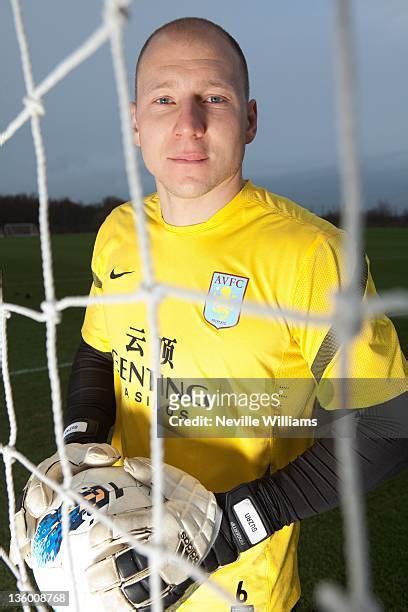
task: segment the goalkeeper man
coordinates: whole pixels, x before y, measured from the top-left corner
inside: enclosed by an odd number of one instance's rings
[[[119,456],[106,442],[113,425],[112,444],[125,459],[125,468],[145,482],[151,482],[150,462],[130,459],[150,456],[149,443],[152,344],[160,342],[162,379],[300,379],[319,387],[338,377],[341,348],[330,325],[314,326],[285,318],[268,319],[240,312],[246,300],[277,308],[298,310],[311,315],[326,315],[334,310],[333,293],[345,285],[341,256],[342,232],[298,205],[243,178],[242,166],[246,145],[254,140],[257,129],[257,103],[250,98],[247,64],[238,43],[218,25],[203,19],[185,18],[164,25],[152,34],[142,49],[136,69],[136,95],[132,113],[135,143],[156,183],[157,191],[145,199],[145,205],[155,281],[207,293],[202,305],[168,297],[159,307],[159,338],[151,336],[146,306],[141,303],[88,306],[82,331],[82,338],[71,375],[65,434],[68,455],[76,471],[95,464],[109,465]],[[188,592],[189,579],[180,572],[165,576],[165,605],[180,603],[180,610],[248,610],[276,612],[292,610],[300,595],[296,553],[300,520],[338,506],[338,470],[333,438],[265,437],[175,437],[164,440],[165,460],[164,476],[166,500],[176,499],[181,479],[189,491],[199,490],[214,510],[206,536],[196,539],[192,527],[195,503],[192,495],[185,497],[185,515],[173,514],[177,536],[188,533],[194,554],[189,557],[202,565],[238,602],[232,609],[205,585]],[[353,380],[376,379],[384,384],[358,385],[347,413],[355,425],[354,447],[358,455],[364,489],[372,489],[406,465],[407,448],[403,406],[407,398],[406,365],[393,324],[383,315],[364,322],[350,350],[350,376]],[[112,211],[98,232],[92,260],[92,296],[131,292],[140,287],[142,272],[139,251],[135,248],[134,213],[128,202]],[[113,609],[149,609],[148,581],[138,579],[144,560],[131,550],[110,555],[89,577],[97,575],[101,598]],[[26,524],[44,510],[52,493],[32,478],[28,485],[23,511]],[[361,300],[376,293],[366,260],[361,286]],[[302,414],[309,417],[316,409],[314,394],[304,393]],[[60,476],[54,457],[42,465],[50,476]],[[336,398],[331,396],[324,408],[340,408]]]

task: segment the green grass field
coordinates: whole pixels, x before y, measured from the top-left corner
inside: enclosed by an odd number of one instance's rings
[[[50,391],[46,366],[44,325],[14,314],[8,321],[9,357],[12,384],[18,423],[18,437],[17,446],[35,465],[54,451],[54,439],[50,403]],[[404,473],[368,495],[367,507],[374,589],[386,610],[401,611],[408,610],[408,596],[406,586],[408,566],[408,510],[407,477]],[[303,522],[299,552],[299,562],[303,592],[299,610],[309,611],[313,609],[313,586],[321,580],[334,580],[344,584],[345,579],[343,557],[342,523],[340,511],[332,511],[326,514]],[[44,298],[40,258],[39,239],[35,237],[0,239],[0,264],[4,277],[4,300],[37,309]],[[408,263],[408,229],[369,229],[366,233],[366,250],[370,256],[372,272],[379,292],[392,288],[408,286],[406,271]],[[94,235],[60,235],[53,237],[54,273],[57,297],[87,294],[90,284],[89,268]],[[79,342],[83,309],[73,308],[64,312],[58,330],[58,353],[60,364],[70,364]],[[3,475],[0,481],[0,544],[7,549],[9,540],[6,498]],[[408,355],[408,317],[394,319],[404,353]],[[15,590],[15,581],[5,565],[0,562],[0,590]],[[8,428],[2,389],[0,395],[0,442],[7,442]],[[21,490],[28,476],[27,472],[16,463],[14,471],[17,492]],[[60,370],[62,392],[64,397],[70,367],[64,366]]]

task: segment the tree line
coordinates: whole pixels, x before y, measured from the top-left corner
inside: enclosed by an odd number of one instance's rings
[[[85,205],[67,198],[55,199],[50,199],[49,208],[49,217],[51,233],[68,233],[95,232],[110,212],[124,200],[113,196],[108,196],[99,203]],[[17,194],[13,195],[0,195],[0,231],[6,223],[33,223],[38,226],[38,212],[39,204],[38,197],[34,194]],[[388,201],[380,200],[376,207],[364,211],[364,220],[366,225],[370,227],[408,227],[408,209],[401,211],[395,210]],[[339,210],[332,210],[320,215],[338,226],[341,220]]]
[[[49,219],[51,233],[68,233],[95,232],[109,213],[117,206],[124,201],[114,196],[108,196],[99,203],[85,205],[67,198],[55,199],[49,199]],[[32,223],[38,226],[39,199],[35,194],[14,194],[12,195],[0,195],[0,231],[6,223]]]
[[[363,214],[363,219],[366,226],[371,227],[408,227],[408,209],[399,210],[392,207],[390,203],[384,200],[380,200],[375,207],[365,210]],[[321,215],[326,219],[335,225],[340,227],[341,219],[341,213],[337,210],[333,210]]]

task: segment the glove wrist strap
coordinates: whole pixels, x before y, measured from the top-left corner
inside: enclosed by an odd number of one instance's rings
[[[240,486],[226,493],[216,495],[217,500],[223,509],[229,523],[231,534],[237,549],[241,552],[247,550],[272,535],[274,531],[271,523],[263,509],[259,500],[256,494],[256,489],[249,483]]]
[[[102,443],[106,441],[107,437],[105,429],[98,421],[88,418],[83,418],[72,422],[66,426],[63,434],[64,444],[75,443]]]

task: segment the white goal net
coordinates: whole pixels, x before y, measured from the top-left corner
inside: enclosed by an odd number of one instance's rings
[[[26,122],[30,122],[36,159],[39,201],[39,226],[45,299],[39,311],[11,303],[0,303],[0,350],[3,382],[10,433],[8,441],[0,446],[5,469],[11,538],[15,536],[16,493],[13,478],[13,462],[19,462],[30,472],[35,473],[64,498],[63,533],[68,534],[67,504],[73,500],[82,504],[108,526],[112,526],[110,519],[69,490],[71,476],[63,445],[63,426],[56,340],[60,312],[70,308],[84,307],[91,303],[109,303],[145,301],[148,305],[152,337],[157,337],[157,308],[164,298],[171,296],[202,303],[206,296],[198,292],[160,285],[154,277],[144,214],[142,194],[138,175],[129,114],[128,84],[123,49],[123,31],[126,25],[129,0],[106,0],[101,23],[80,46],[60,63],[39,83],[34,83],[28,42],[24,28],[20,0],[10,0],[20,52],[26,92],[23,108],[0,134],[0,145],[5,145]],[[137,293],[90,299],[86,296],[70,296],[56,300],[48,218],[47,166],[42,131],[42,120],[46,94],[105,44],[110,45],[118,98],[124,157],[130,196],[136,213],[138,239],[143,267],[143,283]],[[351,0],[333,0],[336,32],[338,123],[343,210],[343,224],[347,237],[345,250],[349,284],[343,293],[337,296],[335,313],[329,321],[340,331],[339,338],[346,343],[351,341],[359,320],[381,312],[408,313],[408,294],[403,291],[390,292],[382,297],[361,302],[359,284],[361,263],[358,256],[362,239],[360,180],[356,135],[355,89],[353,41],[350,16]],[[7,355],[7,320],[12,312],[45,324],[47,355],[56,445],[62,461],[65,482],[60,486],[42,476],[31,461],[16,448],[17,422]],[[362,497],[358,475],[349,437],[345,434],[337,439],[336,447],[341,467],[341,504],[344,520],[344,551],[347,568],[348,590],[322,584],[318,586],[317,599],[322,608],[335,611],[372,610],[377,608],[371,590],[367,542]],[[126,533],[121,533],[135,549],[148,557],[153,571],[151,585],[155,599],[153,610],[158,612],[163,609],[158,596],[160,589],[158,569],[166,558],[186,566],[186,562],[162,551],[162,472],[160,468],[163,458],[162,439],[158,436],[156,419],[151,418],[151,447],[154,470],[153,496],[154,508],[154,547],[145,547]],[[248,304],[243,307],[244,312],[260,314],[266,318],[282,316],[312,325],[315,320],[299,312],[291,312]],[[14,566],[6,550],[0,548],[0,557],[14,575],[18,590],[33,590],[22,559]],[[159,347],[153,342],[152,370],[156,374],[160,372]],[[189,575],[200,581],[206,580],[206,575],[189,564]],[[343,378],[347,377],[347,363],[343,362]],[[75,604],[75,587],[71,595]],[[321,325],[321,317],[314,322]]]

